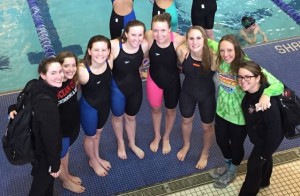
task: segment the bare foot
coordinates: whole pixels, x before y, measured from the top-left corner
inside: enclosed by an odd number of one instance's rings
[[[183,161],[184,161],[185,158],[187,153],[189,150],[190,146],[188,145],[184,145],[181,150],[177,153],[177,156],[178,160]]]
[[[171,147],[169,139],[164,139],[163,141],[163,145],[162,152],[163,154],[167,154],[171,151]]]
[[[98,161],[105,170],[109,171],[111,169],[111,165],[110,162],[107,161],[103,159],[99,158]]]
[[[137,156],[139,157],[137,158],[143,159],[144,157],[144,151],[141,150],[138,146],[134,145],[129,145],[129,146],[131,149],[136,155]]]
[[[120,143],[118,143],[118,157],[124,160],[127,159],[126,149],[125,146],[124,142]]]
[[[207,166],[208,158],[209,155],[207,155],[201,154],[200,158],[196,166],[197,169],[203,169]]]
[[[82,181],[79,177],[71,175],[70,173],[69,176],[70,180],[76,184],[80,185],[82,182]]]
[[[85,187],[82,186],[73,182],[74,181],[70,181],[68,182],[63,182],[63,186],[66,190],[67,189],[72,192],[77,193],[83,193],[85,191]]]
[[[162,138],[158,137],[160,138],[156,137],[155,137],[153,141],[151,142],[150,146],[150,150],[153,152],[157,152],[157,151],[159,147],[160,139]]]
[[[105,177],[104,176],[108,175],[108,172],[101,166],[97,160],[92,160],[94,161],[89,161],[89,165],[93,168],[94,172],[99,176]]]

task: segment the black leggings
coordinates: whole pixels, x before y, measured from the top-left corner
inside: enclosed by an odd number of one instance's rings
[[[240,165],[241,161],[243,160],[244,154],[244,142],[247,135],[247,133],[245,125],[236,125],[227,121],[219,116],[217,115],[216,114],[215,123],[215,129],[216,139],[217,143],[221,150],[224,157],[224,158],[228,159],[232,159],[232,163],[235,165]]]

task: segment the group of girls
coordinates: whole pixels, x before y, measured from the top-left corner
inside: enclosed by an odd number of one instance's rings
[[[249,136],[255,147],[250,155],[246,179],[239,195],[256,194],[260,187],[269,186],[272,167],[272,155],[282,139],[277,125],[277,135],[272,138],[267,134],[262,134],[258,131],[270,132],[268,119],[271,111],[278,114],[276,104],[271,97],[281,94],[283,90],[283,85],[269,73],[254,63],[249,62],[234,35],[225,35],[218,44],[212,40],[208,39],[204,29],[199,26],[193,26],[189,29],[184,37],[171,30],[171,16],[167,13],[154,16],[151,25],[151,30],[147,31],[143,23],[137,20],[131,20],[125,26],[121,36],[110,40],[104,36],[97,35],[90,38],[83,60],[78,63],[75,55],[69,52],[62,52],[55,57],[44,60],[39,66],[40,78],[36,85],[37,91],[52,95],[53,101],[41,100],[39,109],[42,114],[37,119],[40,123],[37,131],[39,154],[37,163],[32,172],[33,180],[30,195],[53,195],[53,179],[59,176],[64,187],[72,192],[81,193],[86,189],[81,184],[81,179],[70,174],[68,169],[69,155],[69,149],[78,135],[80,122],[85,134],[83,143],[85,151],[89,159],[89,165],[98,176],[107,176],[112,164],[99,156],[99,144],[103,128],[109,116],[109,112],[112,111],[112,125],[117,141],[117,156],[121,159],[127,159],[127,155],[123,132],[125,128],[128,140],[128,145],[138,158],[143,159],[145,155],[144,151],[135,143],[136,129],[136,116],[141,106],[143,95],[142,83],[139,70],[144,58],[149,57],[150,63],[146,86],[147,97],[152,109],[151,114],[153,122],[154,138],[150,145],[150,150],[157,153],[161,139],[162,141],[162,154],[168,154],[171,150],[170,136],[176,117],[176,109],[178,102],[182,119],[181,123],[183,139],[183,145],[177,154],[177,159],[183,162],[189,150],[195,108],[197,103],[201,119],[204,137],[202,152],[195,168],[202,169],[206,167],[212,142],[215,136],[224,158],[225,165],[210,172],[211,176],[216,179],[214,186],[218,188],[224,188],[236,178],[236,171],[244,156],[244,141],[248,132]],[[249,105],[256,106],[252,112],[257,112],[257,117],[267,119],[263,121],[259,131],[253,129],[252,123],[257,119],[249,114]],[[163,98],[166,111],[165,131],[162,138],[160,129],[162,116],[162,108]],[[177,62],[177,58],[181,65],[181,71],[185,76],[181,87]],[[83,92],[78,103],[77,99],[78,84]],[[259,167],[252,165],[261,160]],[[11,119],[16,114],[10,111]],[[58,102],[58,107],[52,102]],[[58,114],[51,118],[52,114]]]

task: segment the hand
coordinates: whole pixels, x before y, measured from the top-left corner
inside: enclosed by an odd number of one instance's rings
[[[9,113],[9,117],[10,119],[14,119],[15,115],[17,114],[16,110],[14,110]]]
[[[259,31],[260,30],[258,26],[256,24],[256,26],[253,31],[253,34],[256,35]]]
[[[55,172],[50,172],[50,175],[55,178],[56,178],[60,175],[61,171],[59,168],[59,171],[54,173]]]
[[[258,103],[254,105],[256,106],[256,110],[257,111],[261,110],[264,111],[271,107],[270,98],[269,96],[263,94],[260,98]]]

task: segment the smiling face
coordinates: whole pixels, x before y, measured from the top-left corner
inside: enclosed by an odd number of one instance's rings
[[[254,74],[248,70],[244,68],[240,68],[238,72],[238,82],[243,91],[248,91],[249,93],[253,93],[257,92],[260,87],[260,76],[254,76]]]
[[[197,29],[194,29],[190,30],[187,36],[187,41],[189,49],[193,52],[198,52],[202,50],[203,50],[204,40],[202,33]]]
[[[125,37],[126,35],[127,40],[126,42],[133,48],[138,48],[141,44],[144,38],[144,27],[142,26],[133,26],[129,28],[128,32],[129,33],[125,32]]]
[[[62,83],[64,76],[63,70],[61,64],[57,62],[52,62],[47,65],[47,70],[45,74],[44,73],[40,73],[41,78],[49,85],[58,88],[62,86]]]
[[[167,22],[166,21],[162,22],[158,21],[159,22],[153,22],[152,25],[153,36],[157,43],[161,43],[161,44],[165,43],[169,41],[169,38],[170,34],[169,34],[171,30]]]
[[[220,43],[219,50],[219,52],[221,57],[224,62],[229,64],[232,63],[235,58],[236,54],[235,55],[235,50],[234,46],[231,42],[224,40]]]
[[[91,57],[91,64],[101,64],[105,62],[108,58],[110,53],[110,49],[108,47],[107,43],[103,41],[93,42],[91,49],[88,49],[88,52]]]
[[[62,65],[64,76],[64,81],[66,81],[68,79],[73,79],[74,75],[76,74],[77,68],[76,62],[75,58],[71,57],[66,57],[63,62]]]

